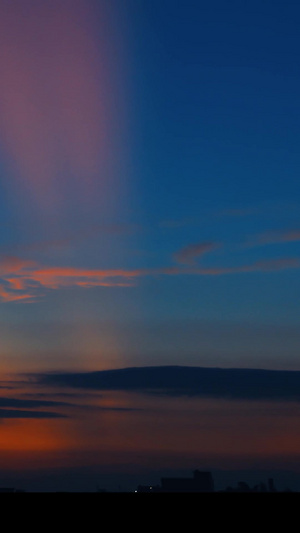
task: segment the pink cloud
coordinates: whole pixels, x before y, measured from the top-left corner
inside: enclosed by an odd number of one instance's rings
[[[5,286],[0,285],[0,300],[3,302],[9,302],[22,300],[26,300],[35,298],[35,296],[31,294],[22,292],[14,292],[8,291],[3,287]]]
[[[26,275],[26,279],[36,282],[41,286],[47,288],[57,288],[69,286],[80,286],[84,287],[101,286],[118,286],[126,280],[125,284],[128,285],[131,278],[135,278],[143,275],[141,270],[128,271],[120,269],[103,270],[93,269],[83,269],[68,267],[43,267],[45,268],[34,269]]]

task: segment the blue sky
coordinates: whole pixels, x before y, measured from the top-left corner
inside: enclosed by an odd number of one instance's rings
[[[23,54],[28,70],[8,70],[7,84],[3,84],[3,132],[1,171],[1,255],[4,262],[16,257],[20,264],[16,273],[19,286],[7,281],[12,272],[4,266],[2,321],[10,327],[36,324],[36,335],[42,339],[47,324],[86,322],[94,329],[107,322],[116,323],[132,339],[139,328],[153,332],[147,343],[148,355],[165,349],[154,329],[163,328],[172,345],[172,324],[187,330],[174,355],[174,362],[181,362],[181,349],[187,359],[185,340],[191,329],[216,328],[209,341],[209,352],[219,357],[218,327],[253,329],[253,339],[265,336],[265,345],[274,346],[274,360],[264,360],[267,367],[297,366],[296,354],[299,347],[297,332],[300,234],[298,183],[299,157],[298,152],[299,74],[297,68],[298,41],[297,24],[298,5],[291,2],[228,2],[117,2],[90,6],[94,20],[79,1],[74,17],[85,12],[86,27],[91,32],[76,35],[72,22],[66,18],[65,34],[56,33],[66,71],[61,80],[64,85],[54,84],[52,76],[61,77],[52,32],[40,51],[38,47],[39,16],[43,13],[40,3],[32,3],[22,33],[16,24],[25,14],[9,9],[15,24],[15,43],[4,35],[15,62]],[[256,332],[262,328],[291,328],[295,331],[281,355],[269,334]],[[36,269],[65,268],[64,281],[45,283],[35,279]],[[69,48],[77,36],[90,70],[74,55],[67,71]],[[106,270],[105,282],[86,283],[94,271]],[[20,93],[9,90],[19,78],[27,89]],[[72,281],[64,282],[69,268],[81,269]],[[202,350],[193,333],[191,337],[201,365]],[[235,336],[230,334],[223,349],[229,354]],[[242,353],[236,355],[229,362],[244,366]],[[43,76],[27,78],[40,65]],[[25,35],[31,30],[33,58]],[[77,158],[76,143],[81,141],[82,159]],[[110,272],[118,270],[120,275],[111,284]],[[256,341],[252,342],[254,365],[257,359]],[[58,24],[53,10],[52,31]],[[14,129],[17,125],[25,131],[24,137]],[[20,344],[31,352],[29,340]],[[26,268],[34,269],[28,281]],[[30,104],[37,100],[30,115]]]
[[[10,324],[36,323],[36,333],[42,340],[46,322],[59,324],[86,321],[95,329],[97,321],[114,322],[133,339],[135,329],[153,330],[147,343],[148,354],[164,353],[165,345],[154,331],[162,327],[172,347],[172,326],[187,331],[174,354],[174,362],[180,363],[180,351],[190,361],[186,340],[189,333],[200,365],[202,361],[202,348],[191,331],[216,328],[207,341],[212,363],[220,350],[217,340],[219,327],[253,330],[252,348],[255,366],[262,335],[275,351],[273,363],[268,356],[264,362],[268,367],[295,366],[299,343],[297,334],[300,228],[299,213],[298,96],[299,76],[297,70],[298,37],[296,24],[298,8],[294,3],[252,2],[247,4],[214,2],[130,2],[98,6],[95,12],[98,16],[90,27],[93,49],[89,51],[109,67],[107,72],[85,71],[91,77],[83,81],[82,94],[74,92],[74,104],[84,102],[80,120],[95,129],[86,100],[94,84],[103,96],[106,123],[102,137],[111,151],[92,172],[87,167],[76,175],[75,138],[67,139],[65,153],[54,143],[53,132],[59,140],[68,127],[59,116],[62,112],[44,84],[31,78],[23,102],[15,94],[15,107],[28,104],[35,94],[39,103],[34,111],[43,113],[33,124],[25,114],[28,128],[36,126],[44,137],[44,178],[33,145],[27,162],[31,178],[12,168],[9,152],[22,163],[21,147],[6,124],[2,147],[1,244],[3,261],[7,256],[35,262],[41,267],[119,270],[140,272],[127,287],[128,279],[112,287],[92,285],[85,289],[77,286],[47,286],[45,295],[36,285],[33,299],[2,302],[2,319]],[[282,356],[269,334],[256,332],[273,325],[274,329],[289,326],[295,332]],[[233,334],[227,336],[223,349],[229,356],[230,365],[244,366],[243,355],[235,352]],[[54,50],[52,72],[41,53],[28,63],[32,71],[40,61],[45,71],[45,79],[48,85],[57,73]],[[26,22],[36,30],[38,3],[34,4]],[[74,55],[72,77],[81,76],[81,65]],[[53,38],[51,33],[44,52],[50,54]],[[52,105],[55,118],[52,123],[46,114]],[[102,115],[96,110],[94,120],[102,124]],[[14,54],[23,53],[17,40]],[[12,111],[6,120],[16,120]],[[57,174],[51,176],[50,164]],[[12,288],[13,295],[22,292]],[[246,363],[252,366],[250,354]]]

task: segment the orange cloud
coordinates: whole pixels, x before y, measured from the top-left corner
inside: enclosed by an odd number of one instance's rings
[[[25,300],[35,298],[35,296],[31,294],[12,292],[7,291],[3,286],[0,286],[0,299],[4,302],[8,302],[20,300]]]
[[[34,267],[36,264],[34,261],[22,259],[12,256],[6,256],[1,258],[0,261],[0,275],[3,275],[9,273],[17,273],[24,270],[25,269]]]
[[[41,288],[52,289],[57,289],[65,287],[75,287],[90,288],[98,286],[115,287],[128,287],[133,285],[135,278],[142,276],[148,275],[155,272],[150,270],[135,270],[113,269],[109,270],[89,269],[83,269],[71,267],[39,267],[35,262],[25,261],[15,259],[10,261],[6,260],[0,263],[0,270],[2,277],[2,284],[0,287],[0,298],[6,302],[19,299],[30,298],[34,298],[38,296]],[[32,292],[30,293],[26,292],[29,288]]]
[[[26,292],[27,283],[24,278],[28,269],[33,268],[36,264],[34,261],[26,260],[15,257],[5,257],[0,260],[0,279],[2,279],[2,283],[0,285],[0,299],[5,302],[30,299],[34,297],[32,294]]]
[[[58,288],[64,286],[73,286],[77,285],[82,286],[93,286],[102,285],[115,286],[120,284],[121,280],[135,278],[146,274],[141,270],[134,270],[130,271],[119,269],[104,270],[90,269],[84,269],[69,267],[44,267],[46,268],[34,269],[26,275],[26,279],[37,282],[42,286],[49,288]]]
[[[46,266],[42,267],[33,262],[15,258],[0,262],[1,281],[0,288],[0,299],[4,302],[25,299],[34,299],[41,295],[41,289],[48,289],[56,290],[67,287],[79,287],[85,289],[90,289],[96,287],[133,287],[137,279],[143,277],[192,275],[201,276],[217,276],[229,274],[253,272],[264,272],[279,271],[292,268],[300,268],[300,260],[296,258],[285,258],[260,261],[235,267],[184,267],[176,266],[147,269],[135,269],[131,270],[119,269],[86,269],[71,267],[53,267]]]

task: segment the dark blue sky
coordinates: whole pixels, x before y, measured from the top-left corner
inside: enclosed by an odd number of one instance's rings
[[[256,203],[291,201],[298,197],[299,190],[297,175],[298,164],[299,73],[298,69],[299,37],[297,26],[299,7],[295,3],[253,2],[246,3],[234,2],[157,2],[145,3],[129,2],[131,61],[134,132],[134,158],[140,178],[139,198],[146,217],[158,216],[164,218],[195,216],[205,209],[229,209],[250,207]]]

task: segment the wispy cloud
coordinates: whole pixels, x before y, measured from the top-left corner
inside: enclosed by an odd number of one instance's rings
[[[24,278],[26,275],[27,270],[33,267],[37,264],[33,261],[24,260],[17,257],[3,257],[0,261],[0,300],[7,302],[21,300],[26,300],[34,298],[34,294],[27,292],[25,287],[26,285]]]
[[[0,409],[0,419],[27,419],[29,418],[34,419],[38,419],[61,418],[66,418],[66,415],[54,412],[42,411],[36,411],[22,410],[14,409],[16,410],[4,409]]]
[[[186,246],[181,249],[174,254],[173,257],[175,261],[183,264],[194,264],[197,259],[201,257],[206,253],[211,251],[220,246],[216,243],[212,242],[199,242],[201,243],[191,244]]]
[[[234,267],[201,268],[197,270],[193,273],[201,275],[220,275],[240,273],[261,272],[270,272],[296,268],[300,268],[300,258],[283,258],[266,260],[256,261],[252,263],[241,265]]]
[[[36,263],[33,261],[28,260],[19,258],[20,257],[9,256],[5,256],[7,257],[2,257],[0,261],[0,277],[9,273],[12,274],[17,273],[31,267],[34,267]]]
[[[53,401],[49,400],[38,400],[22,399],[6,397],[0,397],[0,408],[14,408],[23,409],[34,408],[36,409],[42,407],[58,407],[71,405],[64,402]]]
[[[253,263],[230,267],[202,267],[194,264],[195,258],[215,247],[213,243],[185,247],[179,253],[179,257],[184,261],[183,265],[145,269],[141,268],[129,270],[123,269],[88,269],[64,266],[43,266],[35,262],[14,258],[4,259],[0,264],[0,297],[3,302],[8,302],[21,300],[32,301],[42,295],[45,290],[56,290],[71,287],[76,287],[84,289],[89,289],[97,287],[133,287],[139,278],[146,277],[190,275],[197,276],[218,276],[238,273],[265,272],[278,271],[300,267],[300,259],[296,257],[274,259],[257,261]]]
[[[292,230],[278,231],[272,231],[261,233],[255,237],[246,244],[249,246],[261,246],[271,244],[281,243],[300,242],[300,229],[290,229]]]
[[[10,302],[24,300],[31,300],[36,298],[36,295],[28,293],[9,292],[5,290],[1,285],[0,288],[0,297],[1,301],[6,302]]]
[[[41,267],[35,262],[22,261],[15,258],[5,259],[0,264],[1,281],[0,284],[0,296],[5,302],[21,299],[38,297],[40,293],[40,289],[56,289],[73,286],[89,288],[97,286],[113,287],[114,286],[132,286],[134,279],[144,274],[142,270],[131,270],[113,269],[109,270],[89,269],[83,269],[71,267]]]

